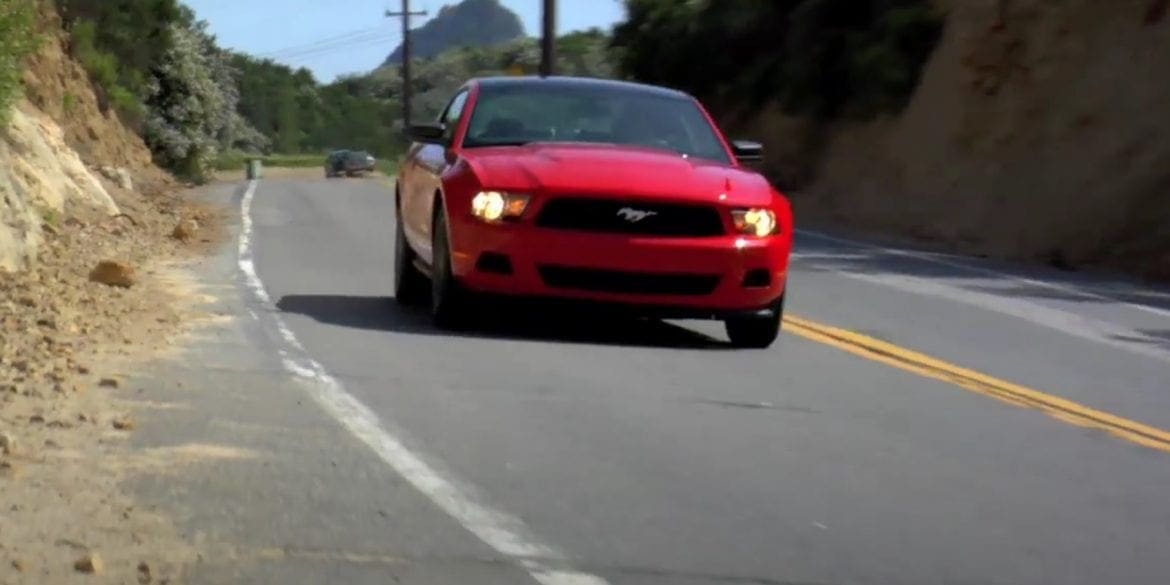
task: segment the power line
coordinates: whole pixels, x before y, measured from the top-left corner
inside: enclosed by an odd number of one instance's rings
[[[358,39],[362,39],[385,33],[380,27],[371,27],[351,31],[334,36],[321,39],[308,43],[290,46],[256,55],[261,58],[266,58],[275,57],[288,54],[292,54],[324,47],[329,46],[335,46],[341,43]]]
[[[383,36],[378,38],[373,38],[337,47],[327,48],[285,57],[280,57],[279,60],[290,62],[299,62],[333,54],[345,51],[350,51],[356,49],[374,47],[393,42],[394,39]]]
[[[292,51],[288,51],[266,57],[264,58],[281,59],[295,58],[314,54],[334,52],[343,50],[360,45],[367,44],[371,42],[385,42],[390,40],[383,34],[356,37],[340,42]]]
[[[320,43],[312,45],[307,45],[299,47],[292,47],[264,54],[259,57],[263,58],[285,58],[318,51],[323,50],[329,50],[346,47],[353,44],[367,41],[373,39],[381,39],[385,38],[384,33],[369,33],[361,35],[357,35],[344,39],[340,39],[325,43]]]

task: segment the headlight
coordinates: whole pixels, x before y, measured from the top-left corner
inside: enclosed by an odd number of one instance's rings
[[[768,209],[757,209],[732,210],[732,216],[735,227],[739,233],[761,237],[772,235],[778,231],[778,226],[774,212]]]
[[[471,210],[473,215],[487,222],[496,222],[502,220],[520,218],[526,209],[530,199],[529,195],[491,191],[477,193],[471,203]]]

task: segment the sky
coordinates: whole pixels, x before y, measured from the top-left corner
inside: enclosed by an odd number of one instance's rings
[[[401,0],[183,0],[203,20],[208,21],[221,46],[273,59],[292,66],[309,68],[319,81],[328,82],[343,74],[367,72],[380,65],[401,41],[401,21],[382,16],[388,10],[401,10]],[[624,17],[624,11],[621,0],[558,0],[558,33],[595,27],[607,29]],[[529,35],[538,36],[540,29],[542,0],[500,0],[503,4],[519,15]],[[459,0],[411,0],[411,11],[426,10],[432,17],[444,4],[456,4]],[[422,25],[429,17],[412,17],[412,29]]]

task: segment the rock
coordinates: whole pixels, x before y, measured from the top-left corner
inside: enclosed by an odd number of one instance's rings
[[[16,439],[11,434],[4,432],[0,432],[0,452],[6,455],[11,455],[16,449]]]
[[[199,229],[199,225],[197,221],[193,219],[187,219],[181,221],[177,224],[172,232],[172,238],[183,242],[187,242],[194,238]]]
[[[23,573],[26,569],[24,563],[19,559],[14,559],[11,563],[12,568],[19,573]]]
[[[112,422],[113,429],[125,431],[133,430],[135,427],[134,421],[126,417],[115,418]]]
[[[132,266],[114,261],[106,260],[98,263],[89,274],[89,280],[93,282],[115,287],[128,288],[136,284],[137,280],[136,274]]]
[[[104,571],[104,563],[101,558],[97,553],[89,553],[77,560],[74,564],[75,570],[82,573],[91,574],[102,574]]]
[[[137,570],[137,580],[140,585],[148,585],[152,583],[153,576],[149,565],[144,561],[139,563]]]
[[[105,378],[99,381],[99,386],[107,388],[118,388],[119,384],[118,380],[113,378]]]
[[[18,479],[23,476],[22,470],[12,463],[7,461],[0,461],[0,476],[7,476],[14,479]]]
[[[116,168],[115,173],[114,182],[121,188],[125,190],[132,191],[133,189],[133,180],[128,170],[124,168]]]
[[[43,424],[45,421],[44,415],[36,414],[29,417],[29,423],[34,424]]]

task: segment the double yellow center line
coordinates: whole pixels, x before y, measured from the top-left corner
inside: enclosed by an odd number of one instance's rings
[[[821,324],[794,316],[785,316],[784,331],[813,341],[834,347],[873,361],[882,363],[927,377],[950,383],[966,390],[994,398],[1013,405],[1037,409],[1059,420],[1082,427],[1098,429],[1130,442],[1170,453],[1170,432],[1092,408],[1072,401],[999,379],[858,333]]]

